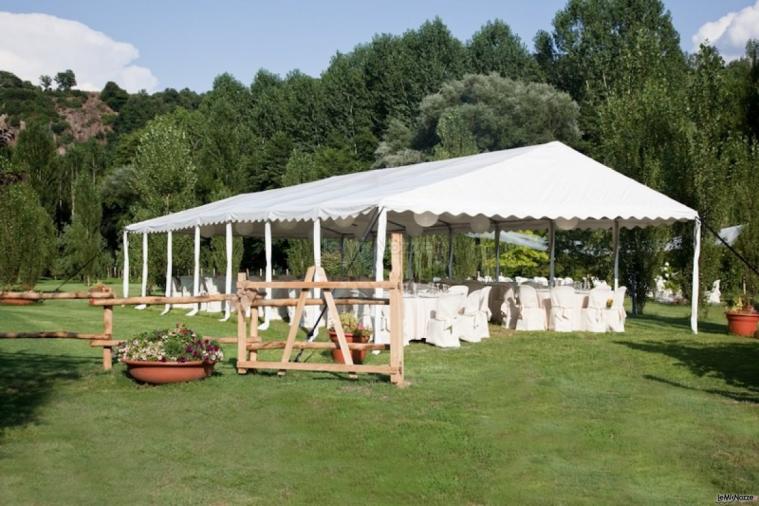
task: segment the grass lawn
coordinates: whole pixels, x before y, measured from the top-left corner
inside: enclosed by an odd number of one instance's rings
[[[215,376],[200,382],[159,387],[139,386],[127,377],[118,363],[110,374],[101,370],[99,350],[75,340],[0,340],[0,504],[478,504],[710,504],[719,492],[759,494],[759,341],[727,336],[720,311],[714,307],[697,337],[690,334],[686,308],[649,304],[645,318],[629,319],[626,334],[505,333],[493,326],[491,340],[449,351],[414,343],[406,349],[406,375],[412,386],[400,390],[379,377],[363,376],[355,382],[327,373],[250,374],[238,377],[233,367],[235,347],[226,347],[227,357]],[[100,330],[102,310],[76,300],[21,307],[0,306],[0,330]],[[158,306],[144,311],[116,307],[114,319],[117,338],[182,321],[206,335],[235,335],[235,322],[218,323],[216,315],[185,318],[182,310],[160,318]],[[282,337],[286,327],[277,323],[264,337]],[[327,360],[317,353],[310,360]],[[387,360],[385,354],[369,360]]]

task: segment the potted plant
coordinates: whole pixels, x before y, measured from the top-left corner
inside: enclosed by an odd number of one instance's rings
[[[368,343],[370,335],[361,323],[359,323],[356,316],[352,313],[345,312],[338,315],[343,329],[347,343]],[[367,352],[366,350],[351,350],[352,359],[354,364],[361,364],[364,362]],[[331,353],[333,360],[338,363],[345,363],[342,351],[338,348],[332,349]],[[329,336],[331,341],[339,346],[337,336],[333,326],[329,330]]]
[[[728,321],[728,333],[746,337],[753,337],[757,330],[757,325],[759,322],[759,314],[756,310],[751,302],[751,298],[745,295],[735,298],[729,306],[725,314]]]
[[[120,359],[127,367],[129,373],[134,379],[147,383],[158,384],[182,382],[205,378],[212,374],[215,363],[223,359],[223,352],[217,342],[202,337],[183,325],[179,324],[173,330],[155,330],[143,333],[122,343],[119,347],[118,352]]]

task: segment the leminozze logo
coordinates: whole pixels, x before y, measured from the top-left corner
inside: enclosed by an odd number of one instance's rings
[[[716,501],[716,503],[723,504],[732,503],[755,502],[759,502],[759,496],[755,495],[737,494],[718,494]]]

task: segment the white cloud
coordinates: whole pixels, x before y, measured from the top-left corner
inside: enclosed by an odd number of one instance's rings
[[[739,58],[745,54],[745,46],[747,41],[752,38],[759,38],[759,0],[755,4],[744,8],[736,12],[730,12],[717,20],[703,24],[692,38],[695,52],[701,43],[705,41],[717,47],[724,58],[729,61]]]
[[[58,72],[71,68],[76,76],[79,89],[92,91],[101,89],[109,79],[132,93],[142,89],[154,92],[159,81],[148,68],[132,64],[139,56],[139,51],[132,44],[115,41],[105,34],[78,22],[44,14],[19,14],[0,11],[0,69],[12,72],[23,79],[37,84],[39,76],[45,74],[53,76]]]

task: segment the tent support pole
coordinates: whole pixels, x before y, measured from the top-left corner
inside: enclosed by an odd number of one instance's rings
[[[167,231],[167,257],[166,278],[165,297],[172,297],[173,269],[173,235],[172,231]],[[172,309],[172,305],[167,302],[161,315],[165,315]]]
[[[124,263],[122,277],[123,275],[123,289],[122,294],[125,299],[129,296],[129,257],[128,253],[129,247],[128,236],[128,232],[124,229],[123,236],[123,259]]]
[[[148,262],[148,237],[147,232],[143,232],[142,237],[142,263],[141,294],[142,297],[146,297],[147,293]],[[146,308],[145,304],[135,306],[135,309],[142,310]]]
[[[339,244],[340,266],[341,271],[342,275],[346,275],[345,270],[345,266],[344,262],[345,258],[345,236],[341,234],[340,237]]]
[[[555,286],[555,223],[553,219],[549,223],[549,232],[550,254],[549,277],[549,286]]]
[[[272,281],[272,243],[271,222],[266,220],[265,225],[265,258],[266,262],[265,279],[268,284]],[[271,307],[263,307],[264,316],[264,321],[258,326],[259,330],[266,330],[270,327]],[[272,299],[272,287],[266,287],[266,299]]]
[[[447,275],[449,280],[453,278],[453,232],[452,227],[448,224],[448,254]]]
[[[698,314],[699,292],[699,264],[701,240],[701,225],[700,218],[696,218],[694,222],[694,254],[693,261],[692,284],[691,309],[691,329],[694,334],[698,334]]]
[[[374,268],[375,274],[375,281],[383,281],[384,277],[384,258],[387,235],[387,210],[381,209],[378,217],[377,226],[376,241],[375,264]],[[374,305],[374,343],[385,343],[387,335],[381,334],[382,312],[380,306]],[[382,298],[384,291],[380,288],[376,288],[374,291],[375,298]]]
[[[615,219],[613,229],[613,240],[614,262],[614,290],[617,290],[619,286],[619,261],[620,239],[620,232],[619,223],[618,219]]]
[[[495,280],[497,283],[500,279],[501,268],[500,261],[500,235],[501,235],[499,223],[495,223],[494,233],[495,243]]]
[[[232,276],[233,238],[233,232],[232,223],[228,222],[225,226],[225,250],[226,256],[225,289],[225,293],[230,294],[232,290]],[[231,316],[231,312],[232,308],[231,301],[225,301],[224,315],[219,321],[227,321]]]
[[[200,258],[200,227],[196,225],[194,229],[194,260],[193,283],[193,296],[198,296],[200,291],[200,264],[199,266]],[[200,311],[200,302],[191,311],[187,313],[187,316],[194,316]]]
[[[406,276],[409,281],[411,281],[414,279],[413,258],[413,239],[410,235],[406,235],[407,239],[407,249],[408,247],[407,256],[407,272]]]
[[[312,234],[313,248],[314,266],[316,267],[315,272],[314,281],[319,281],[319,272],[321,265],[321,227],[319,218],[315,218],[313,221],[313,229]],[[319,332],[318,325],[315,325],[312,331],[311,337],[315,339]],[[313,298],[321,298],[321,290],[317,288],[313,290]]]

